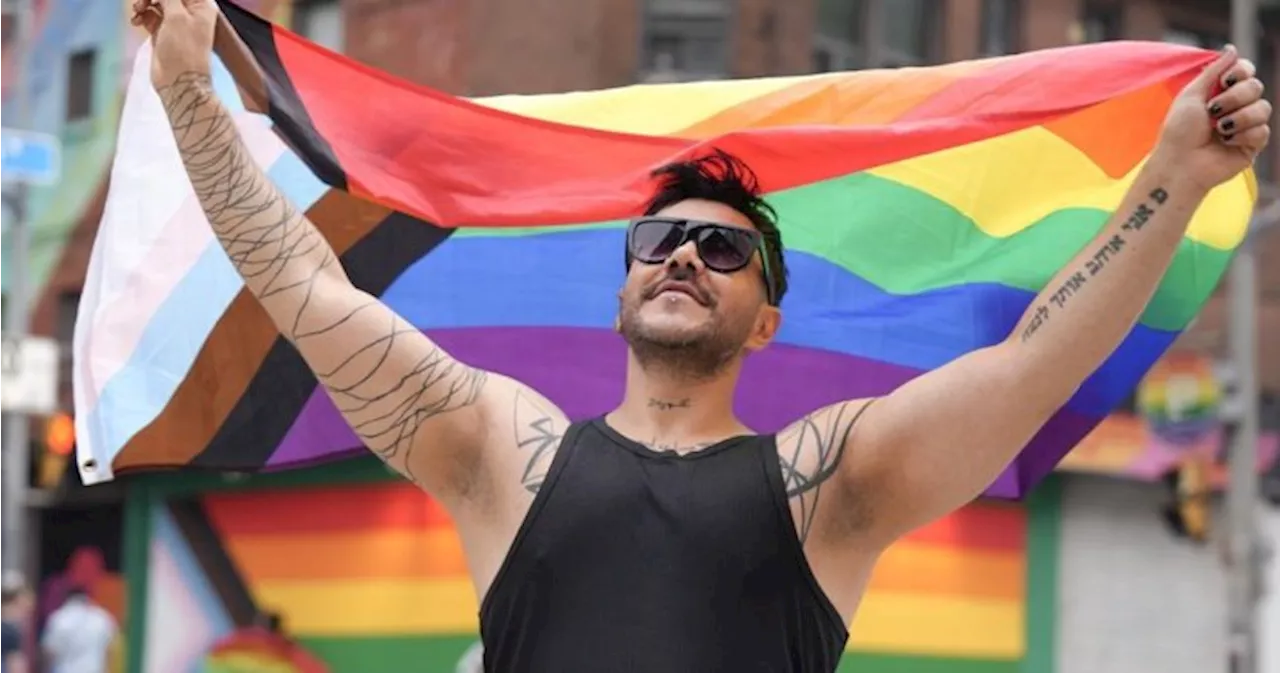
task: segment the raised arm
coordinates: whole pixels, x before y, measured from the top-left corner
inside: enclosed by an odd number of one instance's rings
[[[511,380],[461,364],[379,300],[351,284],[336,255],[319,230],[280,193],[254,161],[236,130],[232,117],[212,92],[209,58],[217,9],[209,0],[163,0],[163,21],[153,16],[149,26],[156,43],[152,72],[154,85],[169,118],[177,146],[195,192],[217,238],[247,286],[282,333],[295,346],[362,442],[391,466],[450,505],[470,493],[481,468],[498,468],[534,484],[547,460],[521,447],[512,427],[514,415],[543,414],[558,428],[564,419],[544,398]]]
[[[825,434],[811,431],[811,443],[823,439],[832,449],[823,454],[808,451],[807,473],[822,473],[813,455],[828,455],[830,482],[820,487],[845,496],[826,498],[834,504],[817,511],[820,519],[841,519],[865,540],[879,546],[970,501],[989,485],[1054,413],[1109,356],[1135,324],[1168,267],[1193,214],[1209,190],[1245,169],[1268,140],[1270,110],[1250,62],[1239,60],[1231,48],[1177,97],[1155,151],[1106,227],[1059,272],[1032,303],[1008,339],[995,346],[973,352],[916,379],[871,405],[855,425],[846,404],[815,413],[813,427],[830,427]],[[1226,91],[1214,96],[1215,83],[1221,81]]]

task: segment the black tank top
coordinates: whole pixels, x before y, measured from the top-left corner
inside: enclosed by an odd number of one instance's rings
[[[739,436],[687,455],[652,450],[627,439],[599,419],[571,426],[480,610],[485,670],[491,673],[705,673],[723,671],[734,673],[834,672],[849,635],[841,618],[818,585],[806,561],[789,511],[774,436]]]

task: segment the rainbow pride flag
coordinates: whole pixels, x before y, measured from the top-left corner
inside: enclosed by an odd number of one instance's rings
[[[383,300],[461,360],[526,381],[578,418],[605,412],[621,398],[625,345],[611,329],[622,275],[623,225],[648,195],[653,167],[721,147],[752,165],[778,212],[793,278],[778,343],[748,360],[736,404],[741,416],[761,431],[772,431],[821,405],[852,397],[882,395],[923,372],[1005,338],[1036,292],[1103,224],[1149,153],[1173,94],[1214,57],[1210,52],[1157,43],[1109,43],[929,68],[633,87],[594,92],[467,101],[406,83],[325,50],[224,1],[223,10],[246,49],[217,70],[217,86],[258,162],[328,237],[355,283]],[[248,294],[214,239],[189,186],[147,75],[150,51],[140,51],[125,108],[106,211],[94,250],[77,325],[75,372],[79,468],[86,484],[142,468],[284,469],[357,453],[361,448],[303,362]],[[1017,498],[1043,476],[1129,392],[1199,310],[1243,236],[1257,190],[1251,173],[1215,189],[1198,213],[1159,291],[1132,333],[987,492]],[[266,116],[245,108],[240,91],[269,97]]]

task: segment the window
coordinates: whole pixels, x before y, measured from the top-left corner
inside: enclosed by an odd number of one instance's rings
[[[814,72],[825,72],[857,69],[865,66],[866,52],[866,2],[862,0],[819,0],[816,19],[817,25],[812,58]]]
[[[1122,32],[1122,21],[1119,7],[1102,7],[1092,4],[1086,4],[1082,22],[1083,32],[1083,41],[1093,43],[1120,39]]]
[[[90,118],[93,113],[94,72],[96,61],[96,50],[89,49],[75,52],[71,55],[68,63],[65,118],[67,122],[76,122]]]
[[[71,385],[73,373],[72,364],[72,355],[75,325],[81,296],[79,292],[72,291],[59,294],[56,308],[55,327],[55,332],[54,336],[59,346],[59,384],[67,390]]]
[[[17,19],[12,13],[5,11],[0,17],[0,44],[7,48],[14,37],[14,33],[17,27]]]
[[[1272,41],[1265,36],[1260,36],[1256,62],[1257,66],[1257,76],[1267,89],[1273,89],[1277,87],[1275,65],[1276,55]],[[1254,166],[1258,179],[1268,183],[1275,183],[1277,150],[1275,146],[1268,146],[1261,154],[1256,161]],[[1277,115],[1273,109],[1273,116],[1271,122],[1273,129],[1277,122]]]
[[[870,67],[890,67],[928,64],[936,60],[940,38],[943,5],[941,0],[819,0],[816,31],[813,39],[812,66],[815,71],[847,70]]]
[[[75,325],[81,296],[79,292],[62,292],[58,298],[55,329],[55,337],[60,346],[68,347],[73,343]]]
[[[728,3],[722,0],[651,0],[646,3],[641,64],[641,78],[645,81],[682,81],[719,78],[728,75],[728,48],[729,14]]]
[[[342,10],[340,0],[296,0],[293,5],[292,28],[298,34],[319,45],[331,50],[341,52],[344,46],[344,27]]]
[[[895,0],[888,2],[882,1],[878,11],[879,34],[883,36],[882,42],[883,52],[877,66],[895,67],[900,66],[923,65],[933,60],[939,36],[938,28],[943,9],[940,0]]]
[[[1213,50],[1220,49],[1226,45],[1227,41],[1225,37],[1199,31],[1175,27],[1171,27],[1165,31],[1162,38],[1164,42]]]
[[[998,56],[1018,51],[1018,23],[1020,18],[1019,0],[984,0],[982,7],[982,18],[980,50],[983,56]]]

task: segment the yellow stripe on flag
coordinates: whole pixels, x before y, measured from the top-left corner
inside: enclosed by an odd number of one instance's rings
[[[666,135],[675,134],[709,117],[804,81],[823,77],[832,78],[840,75],[806,75],[802,76],[671,84],[638,85],[597,91],[576,92],[551,95],[509,95],[475,99],[478,104],[539,119],[601,130],[649,135]]]
[[[1024,655],[1025,612],[1023,605],[1017,601],[911,595],[871,591],[864,600],[851,630],[849,650],[918,655],[996,659],[1017,659]]]
[[[1056,210],[1073,207],[1114,210],[1140,170],[1141,164],[1122,179],[1111,179],[1084,153],[1057,135],[1039,126],[870,169],[870,173],[919,189],[947,203],[973,220],[984,233],[998,238],[1016,234]],[[1249,175],[1242,175],[1213,191],[1201,206],[1199,213],[1213,213],[1213,218],[1198,214],[1185,235],[1191,239],[1221,250],[1231,249],[1243,239],[1254,192]],[[975,172],[973,166],[983,166],[983,171]],[[981,186],[1000,185],[997,190]]]
[[[287,614],[290,630],[302,636],[384,636],[426,634],[469,634],[478,632],[478,602],[470,581],[460,576],[455,579],[421,580],[410,581],[383,579],[336,581],[328,580],[280,581],[265,582],[253,587],[256,601]]]

